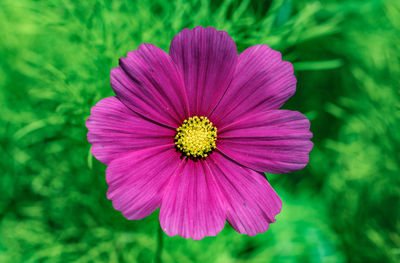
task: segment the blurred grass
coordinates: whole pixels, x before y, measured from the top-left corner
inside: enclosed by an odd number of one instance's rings
[[[400,262],[400,166],[400,114],[399,110],[400,42],[400,1],[302,1],[279,0],[274,1],[236,0],[154,1],[81,1],[65,0],[45,1],[23,0],[1,0],[0,5],[0,27],[2,31],[0,41],[0,150],[0,262],[151,262],[156,247],[157,213],[141,221],[126,221],[105,197],[106,187],[104,176],[105,166],[90,156],[84,123],[90,109],[100,98],[113,95],[109,83],[109,72],[128,51],[133,50],[142,42],[150,42],[168,51],[171,38],[184,27],[209,26],[228,31],[241,51],[254,44],[267,44],[283,53],[285,59],[293,62],[299,82],[297,93],[284,107],[302,111],[311,119],[315,146],[306,169],[292,174],[268,176],[284,203],[283,210],[268,232],[251,237],[238,234],[227,225],[219,236],[198,241],[166,237],[162,260],[169,262]]]

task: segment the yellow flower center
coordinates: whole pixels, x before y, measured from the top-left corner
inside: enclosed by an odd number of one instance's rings
[[[177,133],[175,137],[175,144],[177,149],[190,158],[194,158],[194,159],[207,157],[216,147],[217,129],[207,117],[203,117],[193,116],[188,119],[184,120],[183,124],[178,128],[176,129]]]

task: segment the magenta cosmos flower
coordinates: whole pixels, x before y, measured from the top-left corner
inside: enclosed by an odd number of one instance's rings
[[[206,236],[214,236],[222,230],[227,220],[237,232],[252,235],[266,231],[282,208],[281,200],[269,184],[264,173],[286,173],[301,169],[308,163],[310,150],[312,146],[309,120],[299,112],[278,109],[295,93],[296,81],[291,63],[282,61],[281,54],[265,45],[252,46],[239,55],[234,42],[226,32],[198,26],[192,30],[185,29],[172,39],[169,54],[151,44],[143,44],[120,59],[119,66],[111,70],[111,84],[116,96],[100,100],[91,110],[91,115],[87,121],[88,140],[92,145],[92,154],[107,166],[106,179],[109,186],[107,197],[111,199],[115,209],[121,211],[127,219],[136,220],[144,218],[160,207],[159,219],[162,229],[170,236],[179,235],[186,238],[200,239]]]

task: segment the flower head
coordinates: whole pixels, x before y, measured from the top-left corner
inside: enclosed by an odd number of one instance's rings
[[[264,173],[286,173],[301,169],[308,163],[308,155],[312,146],[309,120],[298,112],[278,109],[295,93],[296,81],[291,63],[282,61],[281,54],[265,45],[252,46],[238,56],[235,44],[226,32],[208,28],[197,27],[192,30],[185,29],[173,38],[168,54],[151,44],[143,44],[120,60],[119,66],[111,70],[111,84],[116,96],[100,100],[92,109],[86,124],[89,130],[88,140],[92,145],[92,154],[99,160],[107,165],[106,178],[109,188],[107,194],[115,209],[121,211],[126,218],[135,220],[144,218],[160,207],[160,225],[169,236],[178,235],[187,238],[200,239],[206,236],[212,236],[221,231],[227,221],[240,233],[252,235],[266,231],[281,209],[282,202],[265,177]]]

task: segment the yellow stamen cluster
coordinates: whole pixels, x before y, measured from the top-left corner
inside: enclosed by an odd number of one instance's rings
[[[217,131],[216,127],[214,127],[207,117],[203,117],[193,116],[188,119],[184,120],[183,124],[177,129],[177,133],[175,137],[175,144],[177,149],[190,158],[194,158],[194,159],[207,157],[216,147]]]

